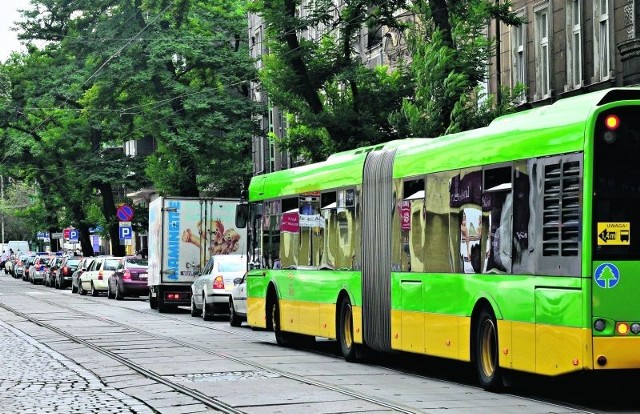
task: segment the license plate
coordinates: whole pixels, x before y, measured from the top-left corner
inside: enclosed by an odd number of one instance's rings
[[[141,273],[143,274],[139,274],[139,278],[142,279],[146,279],[148,278],[148,274],[146,273]]]

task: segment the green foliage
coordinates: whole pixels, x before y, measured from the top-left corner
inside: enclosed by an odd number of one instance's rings
[[[4,162],[0,166],[1,173],[33,185],[37,190],[37,200],[21,214],[43,226],[60,228],[72,225],[81,228],[103,225],[111,239],[116,239],[115,204],[124,200],[113,196],[115,190],[156,186],[166,195],[195,195],[202,194],[237,196],[239,187],[251,174],[251,135],[257,132],[252,115],[260,110],[248,97],[248,82],[256,77],[246,41],[246,8],[243,0],[199,0],[130,2],[125,0],[91,1],[48,0],[38,2],[40,10],[27,12],[18,25],[24,32],[22,38],[27,41],[47,40],[46,46],[40,49],[32,46],[25,55],[14,54],[6,64],[0,66],[0,149],[4,150]],[[125,157],[121,149],[126,141],[144,139],[155,143],[158,151],[151,157]],[[144,227],[146,219],[141,218],[136,225]]]
[[[321,160],[332,152],[386,141],[399,137],[390,122],[389,112],[399,110],[403,99],[412,95],[412,81],[409,72],[401,69],[390,73],[386,67],[368,68],[354,52],[363,26],[371,28],[372,36],[383,23],[399,29],[403,24],[395,18],[394,12],[407,4],[403,1],[366,1],[346,0],[341,10],[335,10],[334,2],[324,0],[315,2],[313,8],[300,15],[295,12],[300,9],[300,2],[260,1],[252,3],[252,11],[260,14],[267,24],[267,38],[269,54],[264,56],[260,79],[272,103],[290,114],[287,135],[278,140],[280,147],[288,150],[294,156],[302,155],[309,160]],[[305,39],[298,34],[306,29],[313,29],[311,33],[321,33],[312,39]]]
[[[494,43],[487,37],[486,29],[491,18],[497,18],[508,24],[521,24],[520,20],[509,8],[509,4],[498,5],[487,0],[466,0],[455,2],[448,2],[447,21],[435,21],[431,3],[417,2],[414,11],[421,17],[416,20],[425,24],[417,23],[410,42],[412,55],[412,68],[416,82],[415,96],[404,101],[401,115],[395,114],[393,118],[398,129],[405,130],[412,136],[434,137],[487,125],[495,117],[515,110],[515,99],[522,90],[522,86],[512,93],[501,89],[500,105],[495,105],[495,98],[484,94],[479,87],[487,77],[487,63],[494,52]]]

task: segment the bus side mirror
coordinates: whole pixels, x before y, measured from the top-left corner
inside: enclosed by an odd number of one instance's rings
[[[246,203],[241,203],[236,205],[235,222],[235,226],[238,228],[245,228],[247,224],[249,208],[249,205]]]

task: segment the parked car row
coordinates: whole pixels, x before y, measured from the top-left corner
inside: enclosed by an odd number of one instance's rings
[[[109,299],[121,300],[127,297],[140,297],[149,295],[149,288],[147,283],[148,261],[138,256],[129,256],[123,257],[107,256],[86,257],[71,255],[53,255],[31,253],[13,259],[11,274],[16,278],[21,278],[34,284],[41,284],[58,289],[71,288],[72,293],[96,296],[104,292]],[[191,303],[190,310],[191,316],[201,316],[205,321],[213,320],[215,314],[229,314],[229,321],[232,326],[240,326],[246,319],[247,312],[246,299],[246,257],[242,255],[214,255],[206,264],[201,273],[191,285]]]

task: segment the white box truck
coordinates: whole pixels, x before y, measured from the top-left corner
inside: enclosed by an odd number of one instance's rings
[[[238,254],[246,251],[246,229],[240,229],[235,226],[235,209],[240,199],[216,198],[159,197],[149,204],[148,254],[149,264],[148,273],[149,301],[151,309],[157,309],[162,313],[180,306],[189,306],[191,298],[191,285],[206,262],[212,255],[223,254]]]

